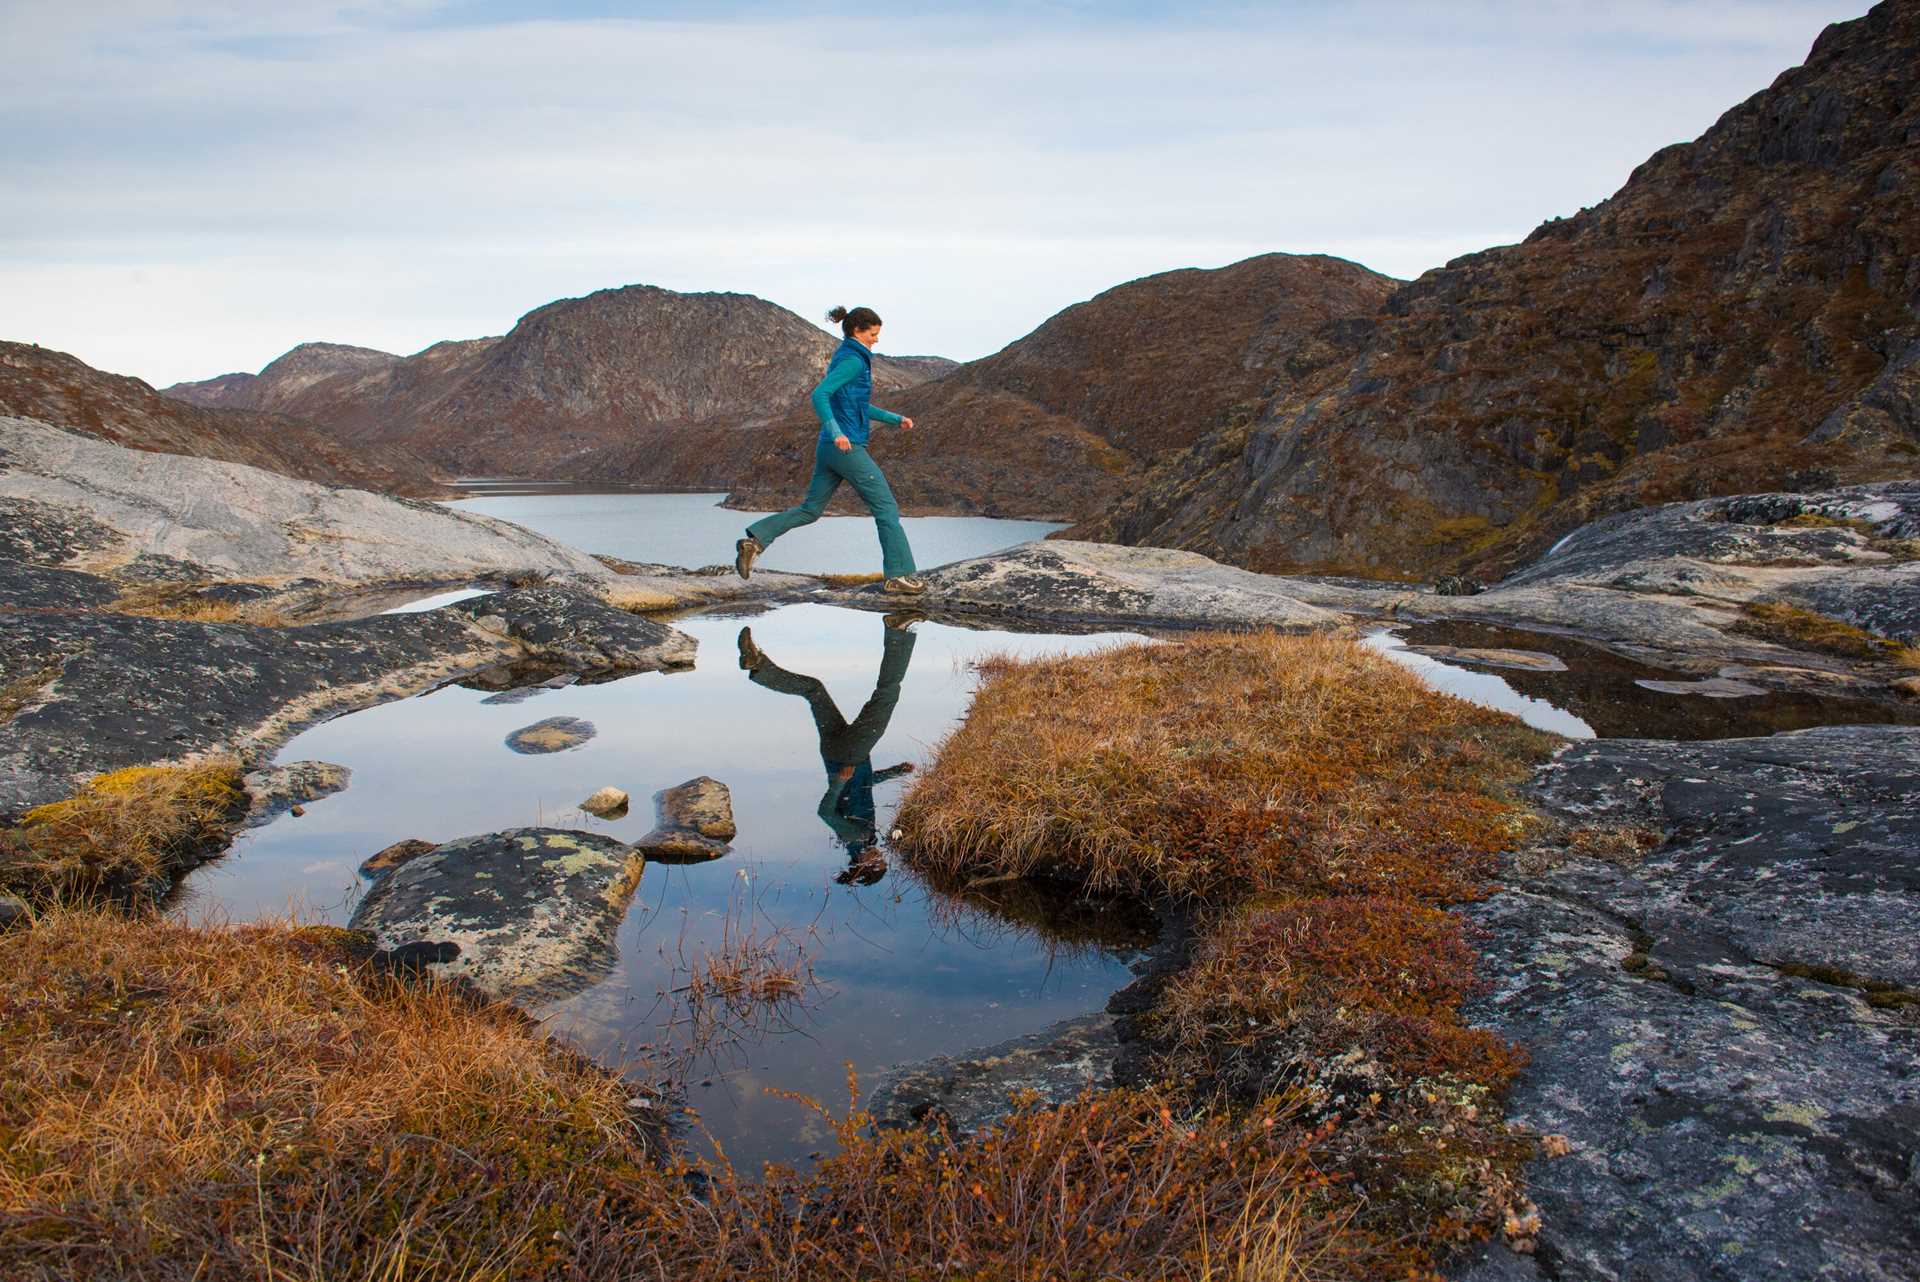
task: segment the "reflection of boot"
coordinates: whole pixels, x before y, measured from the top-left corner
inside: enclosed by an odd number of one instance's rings
[[[887,860],[876,851],[869,851],[854,860],[834,877],[836,883],[849,886],[864,886],[873,885],[883,878],[888,870]]]
[[[756,645],[751,635],[750,627],[743,626],[738,635],[737,640],[739,655],[739,665],[741,669],[750,671],[756,669],[770,661],[763,651]]]
[[[887,628],[899,631],[909,630],[914,624],[926,621],[929,616],[923,611],[915,609],[905,609],[887,613],[883,618],[883,623]]]

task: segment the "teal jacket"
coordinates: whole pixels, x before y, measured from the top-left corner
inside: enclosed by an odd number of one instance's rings
[[[829,443],[843,434],[855,445],[865,446],[869,438],[868,420],[891,424],[900,423],[902,415],[870,405],[865,397],[871,386],[871,353],[857,340],[847,337],[836,352],[825,376],[812,392],[811,403],[821,423],[820,442]]]

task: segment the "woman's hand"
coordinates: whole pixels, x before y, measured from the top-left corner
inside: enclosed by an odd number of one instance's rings
[[[902,417],[900,421],[900,426],[903,430],[912,431],[915,423],[912,418],[908,417]]]
[[[840,435],[835,438],[834,443],[837,449],[843,452],[849,452],[852,447],[850,439],[844,435]]]

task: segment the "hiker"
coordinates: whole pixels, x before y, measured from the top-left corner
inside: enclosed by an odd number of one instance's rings
[[[915,595],[924,591],[924,582],[914,575],[914,561],[889,484],[867,450],[869,420],[913,429],[913,420],[871,405],[872,351],[881,333],[882,319],[869,307],[834,307],[827,319],[840,323],[845,337],[830,362],[825,376],[812,392],[811,403],[822,425],[815,449],[812,479],[800,505],[754,522],[736,544],[736,571],[743,579],[749,577],[755,559],[780,535],[818,520],[841,482],[849,482],[875,518],[883,559],[883,591],[897,595]]]
[[[737,638],[740,665],[752,682],[765,688],[801,697],[809,704],[819,736],[819,749],[827,775],[827,787],[816,811],[847,851],[850,863],[834,879],[844,885],[871,885],[884,875],[888,866],[878,847],[874,785],[913,772],[911,762],[875,771],[870,755],[885,733],[898,701],[916,639],[908,628],[923,616],[905,612],[886,615],[883,633],[883,653],[873,693],[851,723],[844,718],[824,684],[816,677],[783,669],[756,646],[749,627],[742,627]]]

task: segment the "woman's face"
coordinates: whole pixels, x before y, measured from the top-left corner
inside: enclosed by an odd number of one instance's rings
[[[876,346],[880,336],[882,325],[877,324],[861,329],[856,329],[851,336],[870,349]]]

